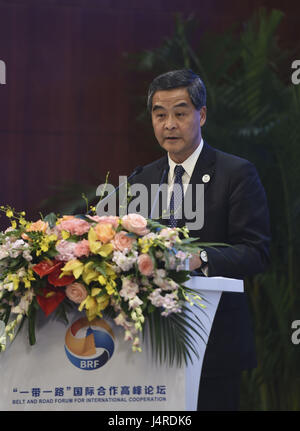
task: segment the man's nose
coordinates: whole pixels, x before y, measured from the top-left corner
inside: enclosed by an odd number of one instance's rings
[[[174,129],[172,128],[176,128],[176,123],[175,119],[172,115],[168,115],[170,116],[167,116],[165,124],[165,128],[169,130]]]

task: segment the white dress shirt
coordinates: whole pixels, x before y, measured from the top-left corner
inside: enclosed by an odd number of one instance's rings
[[[185,194],[187,189],[187,185],[189,184],[191,178],[197,161],[199,157],[203,147],[203,140],[201,137],[201,142],[193,153],[183,162],[179,164],[184,168],[185,172],[182,177],[182,182]],[[169,171],[168,178],[168,205],[170,202],[171,194],[173,186],[175,179],[175,175],[174,171],[177,164],[170,157],[168,152]],[[208,277],[208,265],[205,265],[202,269],[203,274]]]
[[[192,174],[203,147],[203,140],[201,137],[201,142],[193,153],[183,162],[179,164],[184,168],[185,172],[182,177],[183,188],[185,193],[188,185],[192,176]],[[168,153],[169,172],[168,177],[168,204],[170,201],[170,199],[175,177],[174,171],[177,164],[173,161]]]

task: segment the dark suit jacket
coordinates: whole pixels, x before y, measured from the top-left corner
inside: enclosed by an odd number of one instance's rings
[[[209,276],[221,276],[241,279],[264,271],[269,261],[269,216],[265,193],[254,165],[244,159],[216,150],[205,143],[195,166],[190,183],[195,184],[201,184],[203,175],[208,174],[211,180],[204,185],[204,225],[199,231],[190,231],[190,236],[198,238],[202,242],[220,242],[233,245],[235,247],[227,247],[207,248]],[[226,293],[222,294],[213,324],[203,363],[202,376],[214,376],[230,374],[240,370],[256,367],[256,359],[253,335],[247,301],[245,293]],[[160,184],[163,175],[167,179],[168,160],[166,156],[144,167],[142,172],[133,179],[132,183],[143,183],[149,190],[152,184]]]

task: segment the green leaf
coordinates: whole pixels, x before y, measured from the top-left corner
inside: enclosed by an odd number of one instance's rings
[[[35,304],[35,300],[32,300],[34,301],[30,304],[28,312],[28,327],[29,341],[30,345],[34,345],[36,342],[35,331],[36,319],[37,307],[36,309],[37,304]]]
[[[99,272],[105,277],[107,276],[106,270],[106,266],[104,261],[103,261],[99,263],[95,266],[95,270]]]
[[[191,352],[198,356],[197,346],[200,339],[204,340],[204,327],[194,313],[184,305],[181,313],[173,313],[166,317],[161,315],[162,310],[155,308],[152,313],[148,316],[144,329],[144,340],[145,334],[149,337],[153,358],[158,364],[166,363],[170,366],[176,365],[181,366],[183,362],[186,364],[192,360]]]
[[[48,222],[50,228],[54,228],[56,224],[57,218],[56,214],[52,212],[50,213],[44,217],[43,221]]]
[[[190,276],[190,272],[185,270],[179,271],[173,270],[169,270],[168,272],[168,276],[176,282],[176,283],[181,284],[189,280]]]

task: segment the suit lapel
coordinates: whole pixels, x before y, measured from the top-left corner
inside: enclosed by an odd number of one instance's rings
[[[203,148],[197,161],[190,181],[191,184],[204,184],[205,188],[209,187],[210,180],[214,174],[215,168],[216,154],[214,149],[204,142]],[[168,158],[166,154],[165,156],[160,159],[153,170],[153,173],[151,179],[151,183],[158,183],[162,181],[167,184],[167,176],[169,167],[168,162]],[[207,181],[208,177],[210,179]]]
[[[158,177],[158,182],[160,185],[163,181],[163,183],[167,183],[169,167],[167,154],[164,157],[159,160],[159,162],[156,167],[156,172],[153,172],[153,174],[157,180]]]
[[[210,184],[215,171],[216,154],[214,149],[204,142],[202,150],[196,163],[192,176],[189,183],[193,185],[198,184],[204,184],[204,193],[206,192]],[[159,184],[163,183],[167,183],[168,177],[168,172],[169,168],[168,159],[167,155],[159,160],[153,171],[151,183]],[[185,224],[185,219],[179,221],[178,226],[181,227]],[[164,219],[159,221],[163,224],[168,224],[168,219]]]
[[[197,196],[196,185],[200,184],[204,184],[204,197],[211,183],[213,177],[215,172],[216,158],[216,153],[214,149],[204,142],[204,144],[193,171],[192,176],[189,183],[192,187],[192,198],[193,206],[196,202]],[[182,227],[190,221],[183,218],[183,220],[179,221],[178,226]]]
[[[196,163],[192,176],[190,180],[190,184],[204,184],[204,190],[206,191],[210,184],[215,171],[216,154],[214,149],[205,142],[204,143],[202,150]]]
[[[168,173],[169,169],[168,158],[166,154],[165,156],[158,160],[153,169],[149,178],[148,188],[149,194],[149,203],[148,207],[149,211],[149,216],[151,219],[152,213],[158,204],[159,208],[161,208],[160,204],[160,200],[156,194],[154,197],[150,191],[153,184],[157,184],[159,187],[163,184],[167,184],[168,180]],[[157,220],[162,224],[167,224],[168,220],[164,219]],[[159,211],[161,216],[161,211]],[[154,198],[154,201],[151,200]]]

